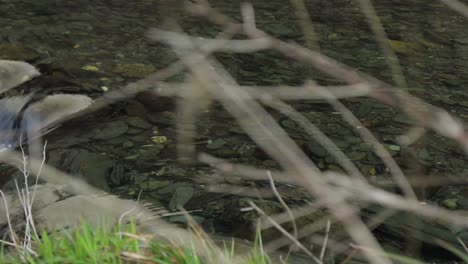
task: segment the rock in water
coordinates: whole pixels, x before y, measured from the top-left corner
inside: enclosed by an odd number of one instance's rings
[[[83,95],[65,94],[54,94],[56,95],[51,95],[38,102],[31,104],[23,113],[20,126],[28,133],[28,136],[39,137],[53,130],[61,121],[67,117],[83,110],[92,104],[93,100],[87,96]]]
[[[25,62],[19,61],[4,60],[0,60],[0,94],[33,78],[40,75],[40,74],[35,67]]]
[[[60,94],[55,94],[47,97],[40,101],[28,104],[31,99],[31,95],[25,96],[17,96],[0,100],[0,151],[17,147],[19,144],[19,136],[27,136],[28,140],[33,140],[51,131],[59,125],[61,120],[86,108],[93,103],[92,99],[84,95]]]
[[[32,140],[41,136],[51,131],[59,124],[61,120],[86,108],[93,103],[91,98],[83,95],[61,94],[50,95],[38,102],[30,103],[32,98],[32,94],[24,96],[18,96],[6,98],[0,100],[0,151],[17,147],[19,144],[19,136],[27,136],[28,140]],[[35,69],[35,67],[25,62],[5,60],[0,60],[0,93],[4,92],[41,74]]]
[[[142,224],[160,218],[160,214],[165,213],[165,211],[155,211],[150,209],[149,205],[139,203],[132,200],[126,200],[104,192],[84,195],[71,195],[65,191],[59,186],[51,184],[38,184],[40,185],[30,187],[30,191],[35,193],[35,197],[31,212],[36,226],[40,229],[44,229],[49,232],[79,227],[85,221],[95,227],[104,227],[109,228],[114,226],[118,223],[120,218],[125,224],[129,219],[133,219]],[[9,232],[8,221],[12,224],[13,231],[19,233],[24,232],[25,222],[25,218],[23,206],[18,198],[16,192],[6,193],[0,197],[0,234],[3,238]],[[4,207],[6,203],[9,207]]]

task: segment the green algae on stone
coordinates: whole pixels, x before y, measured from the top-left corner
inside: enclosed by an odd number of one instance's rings
[[[373,176],[377,174],[377,169],[373,166],[369,165],[365,165],[360,168],[361,173],[365,176]]]
[[[37,52],[30,48],[20,43],[0,43],[0,59],[8,60],[27,61],[31,61],[36,59],[40,56]]]
[[[158,144],[154,145],[144,145],[142,146],[138,149],[139,159],[143,161],[148,161],[155,160],[157,159],[157,155],[164,149],[164,145]]]
[[[138,63],[130,63],[128,64],[123,64],[119,65],[112,70],[113,72],[118,74],[124,77],[138,79],[143,78],[152,73],[157,69],[153,65]]]
[[[390,144],[386,144],[385,146],[388,150],[398,152],[402,149],[401,148],[399,145]]]
[[[399,54],[404,55],[412,55],[420,53],[424,51],[424,46],[418,43],[411,42],[407,42],[396,40],[387,39],[386,42],[392,50]]]
[[[366,152],[354,151],[350,152],[352,153],[347,154],[348,158],[352,161],[356,161],[364,159],[367,155]]]
[[[297,129],[297,125],[296,122],[293,121],[289,119],[285,119],[280,122],[283,127],[291,129]]]
[[[442,206],[443,204],[446,208],[451,209],[456,209],[458,207],[457,200],[459,199],[453,198],[448,198],[450,199],[446,199],[442,201]]]
[[[86,65],[81,68],[86,71],[91,71],[95,72],[99,71],[99,68],[97,66],[93,65]]]
[[[206,147],[207,149],[216,150],[221,148],[225,145],[225,141],[222,139],[218,139],[214,140],[210,140],[207,144]]]
[[[149,179],[151,180],[144,181],[141,185],[142,189],[146,191],[151,191],[156,190],[169,185],[171,182],[167,180],[161,180]]]
[[[224,177],[224,181],[229,184],[234,185],[239,185],[243,182],[243,178],[239,176],[233,175],[228,175]]]
[[[176,188],[173,194],[169,203],[168,208],[173,211],[184,207],[187,202],[190,201],[194,193],[194,188],[189,185],[184,185],[186,186],[181,186]]]
[[[152,142],[156,144],[162,145],[166,144],[168,140],[166,136],[152,136],[151,139]]]

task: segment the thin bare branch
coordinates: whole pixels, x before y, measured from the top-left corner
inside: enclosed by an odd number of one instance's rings
[[[285,85],[273,86],[238,86],[240,89],[245,90],[248,94],[248,96],[256,99],[273,98],[284,100],[297,100],[320,99],[326,99],[323,95],[313,92],[313,89],[307,89],[310,85],[317,86],[317,85],[309,82],[301,86],[289,86]],[[369,86],[365,84],[354,84],[356,85],[332,86],[319,86],[327,90],[337,98],[349,98],[365,96],[369,93]],[[182,97],[184,90],[191,89],[192,85],[188,83],[157,82],[147,89],[158,95],[168,97]]]
[[[441,2],[445,4],[454,11],[457,12],[462,15],[466,18],[468,18],[468,7],[463,3],[458,0],[438,0]]]
[[[371,0],[356,0],[358,1],[362,11],[366,17],[368,23],[383,53],[387,63],[391,70],[394,82],[400,88],[407,89],[407,83],[400,65],[398,58],[395,53],[390,47],[388,43],[388,38],[384,28],[377,13],[372,4]]]
[[[358,133],[365,142],[369,142],[372,146],[377,156],[379,156],[390,171],[395,180],[402,189],[405,195],[410,199],[417,200],[416,194],[414,192],[411,186],[405,176],[396,162],[392,157],[387,150],[378,140],[360,121],[350,110],[335,98],[331,94],[328,99],[329,103],[334,107],[334,109],[341,113],[344,120],[351,125],[356,133]],[[329,94],[327,90],[317,88],[316,92],[323,93],[325,96]]]
[[[313,140],[314,140],[325,149],[333,156],[340,166],[342,166],[350,176],[363,181],[367,181],[366,180],[359,170],[347,157],[336,145],[333,141],[328,138],[320,129],[313,124],[306,118],[292,107],[280,101],[276,100],[267,100],[264,98],[262,98],[262,102],[289,117],[303,127],[306,133],[310,135]]]
[[[250,201],[249,205],[256,210],[259,214],[268,219],[274,227],[278,230],[285,236],[305,253],[313,258],[316,262],[321,264],[322,263],[319,259],[315,257],[313,253],[311,252],[306,248],[294,237],[290,234],[280,225],[275,222],[272,218],[265,214],[265,212],[254,203]]]
[[[311,18],[306,6],[304,0],[290,0],[290,4],[291,3],[295,11],[296,15],[298,19],[298,22],[302,30],[302,33],[306,40],[305,47],[315,50],[319,51],[320,47],[318,42],[318,38],[313,25]]]
[[[1,189],[0,191],[0,195],[1,195],[4,202],[6,214],[8,226],[10,233],[11,239],[14,245],[18,245],[17,241],[16,240],[16,233],[15,233],[13,228],[11,224],[10,214],[8,209],[8,205],[6,197],[3,191]]]
[[[293,237],[297,238],[298,233],[297,232],[297,225],[295,221],[295,218],[289,207],[281,196],[277,189],[276,188],[273,178],[271,175],[271,173],[268,169],[267,174],[268,178],[270,182],[270,186],[276,197],[281,204],[285,209],[290,218],[289,220],[291,221],[293,229]]]
[[[328,243],[329,236],[331,225],[330,219],[329,221],[328,219],[326,229],[325,236],[321,250],[320,257],[319,257],[321,261],[323,261],[325,254]]]

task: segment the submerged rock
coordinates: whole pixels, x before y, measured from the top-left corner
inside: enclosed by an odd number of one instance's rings
[[[33,78],[40,75],[40,74],[35,67],[27,63],[20,61],[0,60],[0,94]]]
[[[83,95],[61,94],[50,95],[41,100],[36,102],[32,102],[32,94],[5,98],[0,101],[0,129],[1,133],[0,142],[0,151],[17,147],[20,143],[20,137],[27,136],[28,142],[49,132],[55,128],[60,122],[65,120],[70,116],[86,108],[92,104],[93,100],[88,97]],[[0,93],[4,92],[14,87],[41,74],[31,65],[25,62],[15,61],[0,60]]]
[[[128,220],[128,216],[132,216],[138,219],[139,222],[144,222],[157,217],[156,213],[152,213],[145,205],[139,204],[135,201],[122,199],[110,194],[100,193],[85,195],[71,195],[63,191],[63,188],[52,184],[43,184],[29,187],[32,192],[35,188],[35,198],[32,209],[32,215],[35,221],[37,228],[42,228],[50,232],[77,227],[85,220],[93,226],[103,226],[109,228],[118,223],[119,219],[123,219],[124,223]],[[24,229],[24,210],[18,198],[16,191],[11,193],[7,193],[2,197],[6,200],[0,202],[0,226],[4,227],[0,232],[3,236],[10,231],[6,227],[10,220],[15,232],[22,232]],[[6,202],[8,208],[4,207]]]
[[[0,45],[0,58],[10,60],[27,61],[31,61],[37,59],[41,55],[34,50],[20,43],[3,43],[1,44]]]

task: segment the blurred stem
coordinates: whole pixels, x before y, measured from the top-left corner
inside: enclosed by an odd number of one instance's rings
[[[320,48],[318,42],[318,38],[316,33],[311,19],[303,0],[290,0],[291,3],[295,10],[296,15],[298,19],[299,24],[303,32],[305,39],[305,45],[307,48],[319,51]]]
[[[380,48],[382,51],[385,58],[387,64],[390,68],[392,73],[392,77],[396,85],[397,86],[404,89],[407,89],[407,83],[403,74],[398,58],[387,42],[388,38],[384,28],[379,17],[376,12],[370,0],[357,0],[363,12]]]

